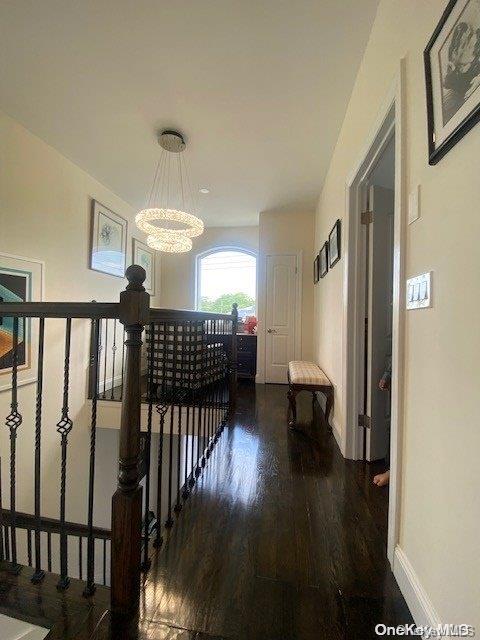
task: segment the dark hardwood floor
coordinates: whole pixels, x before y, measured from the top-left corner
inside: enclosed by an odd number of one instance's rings
[[[377,623],[395,624],[411,622],[411,616],[386,561],[386,538],[387,490],[378,490],[370,483],[376,468],[343,460],[332,436],[322,423],[319,409],[312,425],[309,393],[300,402],[300,417],[305,434],[289,432],[286,425],[286,386],[241,385],[235,425],[224,432],[193,494],[184,507],[182,515],[154,562],[145,584],[142,598],[139,637],[152,640],[226,638],[274,640],[331,640],[344,639],[367,640],[375,638],[374,627]],[[106,619],[98,632],[96,639],[111,637]]]
[[[299,424],[304,433],[293,433],[286,428],[286,387],[241,383],[235,424],[224,430],[194,490],[164,545],[157,553],[143,586],[140,619],[132,622],[129,629],[112,622],[108,613],[108,590],[100,588],[90,602],[81,597],[82,584],[75,581],[64,594],[57,593],[53,575],[38,587],[31,584],[27,568],[17,578],[2,570],[0,577],[0,612],[47,626],[54,625],[49,639],[142,640],[209,640],[229,638],[243,640],[369,640],[375,638],[374,627],[378,622],[394,625],[413,621],[386,561],[387,490],[373,487],[372,478],[378,467],[343,460],[334,439],[323,423],[318,405],[312,423],[310,394],[299,395]]]

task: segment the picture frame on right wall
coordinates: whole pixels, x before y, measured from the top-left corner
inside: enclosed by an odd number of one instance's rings
[[[318,253],[314,260],[313,266],[314,284],[317,284],[319,280],[319,256]]]
[[[429,164],[434,165],[453,148],[480,119],[480,0],[450,0],[424,52],[427,108],[428,140]]]
[[[328,272],[329,267],[328,262],[328,241],[326,241],[322,247],[319,254],[319,258],[320,262],[319,267],[319,275],[322,279]]]
[[[340,260],[341,256],[341,221],[339,218],[335,223],[329,235],[328,246],[328,255],[329,267],[330,269]]]

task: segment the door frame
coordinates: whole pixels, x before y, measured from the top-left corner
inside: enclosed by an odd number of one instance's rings
[[[285,255],[295,255],[297,272],[296,275],[296,307],[294,317],[294,355],[295,359],[301,359],[302,323],[303,289],[303,250],[289,250],[277,252],[269,252],[259,257],[258,269],[259,283],[259,322],[257,332],[257,368],[256,383],[262,384],[266,383],[266,336],[267,296],[267,262],[269,257]]]
[[[366,178],[377,161],[394,131],[395,139],[394,263],[393,270],[391,425],[391,440],[387,556],[393,567],[395,548],[399,539],[401,476],[401,462],[403,422],[404,329],[405,321],[405,261],[406,235],[405,158],[405,61],[402,57],[394,80],[374,126],[355,165],[346,181],[346,219],[344,276],[343,343],[342,355],[343,373],[343,388],[347,390],[342,399],[342,408],[346,426],[342,439],[341,447],[345,457],[356,460],[363,458],[363,432],[358,426],[358,414],[362,413],[364,374],[364,328],[365,306],[364,285],[366,276],[360,215],[362,206],[362,194]]]

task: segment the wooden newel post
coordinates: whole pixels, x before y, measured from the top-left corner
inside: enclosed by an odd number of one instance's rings
[[[149,296],[143,286],[146,276],[145,270],[137,265],[131,265],[125,273],[129,284],[120,296],[120,322],[124,325],[126,334],[125,353],[124,389],[121,412],[118,482],[116,491],[112,500],[111,590],[111,605],[113,613],[128,614],[135,610],[138,606],[140,590],[141,544],[142,489],[139,485],[141,389],[141,362],[142,332],[149,319]]]
[[[229,419],[232,420],[235,412],[236,405],[237,383],[237,336],[238,314],[238,306],[235,302],[232,307],[232,324],[231,339],[230,362],[229,396]]]

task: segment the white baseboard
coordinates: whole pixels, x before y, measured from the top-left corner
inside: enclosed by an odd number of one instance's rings
[[[343,441],[337,425],[335,421],[334,422],[333,417],[331,417],[330,420],[330,424],[332,431],[333,435],[342,454],[344,457],[344,452],[342,448],[343,444]]]
[[[333,412],[331,412],[329,423],[333,434],[339,448],[344,456],[344,452],[342,448],[343,444],[342,438],[336,422],[335,423]],[[326,404],[326,400],[325,395],[321,392],[316,392],[316,396],[319,403],[324,414],[325,415]]]
[[[436,627],[441,624],[441,620],[425,590],[421,584],[417,575],[405,553],[398,545],[395,550],[394,558],[393,571],[395,577],[416,624],[419,626],[429,626]]]

